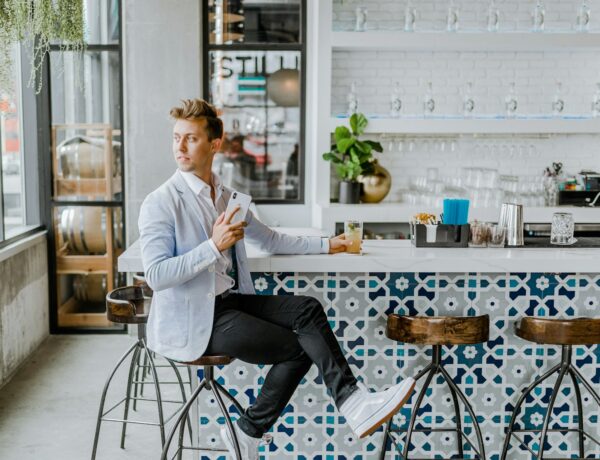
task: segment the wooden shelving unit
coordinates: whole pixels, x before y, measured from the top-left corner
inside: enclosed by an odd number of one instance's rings
[[[113,326],[106,316],[103,297],[92,302],[78,297],[69,283],[70,275],[89,276],[104,276],[106,291],[114,290],[116,277],[116,259],[122,252],[122,236],[114,227],[121,228],[121,206],[107,206],[106,202],[114,201],[115,194],[121,192],[121,179],[114,171],[113,135],[120,134],[107,124],[70,124],[52,126],[53,199],[53,210],[56,258],[56,289],[59,327],[82,327],[103,328]],[[60,130],[72,133],[84,133],[81,139],[92,139],[95,143],[87,144],[86,158],[89,164],[95,160],[95,169],[78,170],[77,177],[64,171],[65,158],[58,141]],[[79,152],[66,161],[80,161]],[[101,155],[103,160],[99,168],[97,158]],[[81,147],[76,143],[74,149]]]
[[[314,37],[308,48],[309,64],[319,72],[308,73],[307,81],[308,133],[307,138],[308,150],[316,153],[311,160],[312,174],[310,183],[312,226],[332,231],[335,223],[351,218],[372,222],[401,222],[409,219],[416,209],[403,203],[393,203],[342,205],[331,203],[331,174],[329,165],[323,162],[320,153],[330,150],[331,136],[337,126],[348,125],[348,119],[332,112],[332,84],[322,84],[333,80],[333,61],[342,54],[344,60],[362,59],[362,56],[396,51],[433,53],[476,52],[488,53],[557,52],[576,52],[596,53],[600,51],[600,31],[596,30],[586,33],[578,33],[571,31],[547,30],[541,33],[522,31],[491,32],[480,30],[463,30],[456,32],[418,30],[414,32],[399,30],[368,30],[363,32],[334,30],[333,0],[322,0],[309,6],[308,14]],[[369,119],[366,134],[405,135],[505,135],[509,134],[534,135],[569,134],[584,135],[600,133],[600,119],[581,117],[556,118],[539,116],[508,118],[486,116],[463,118],[453,116],[425,118],[407,115],[399,118],[389,118],[384,115],[366,114]],[[533,222],[548,222],[556,208],[536,208],[527,210],[526,220]],[[569,208],[581,222],[598,222],[597,210],[580,208]],[[496,220],[498,211],[494,209],[473,209],[472,215],[483,220]]]

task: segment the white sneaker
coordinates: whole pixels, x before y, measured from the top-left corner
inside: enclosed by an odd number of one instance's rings
[[[385,391],[375,392],[371,392],[359,381],[357,390],[351,394],[338,410],[343,415],[353,431],[359,438],[363,438],[371,434],[375,431],[395,414],[406,402],[410,398],[416,382],[411,378],[407,378],[400,383],[391,387]]]
[[[259,460],[259,446],[265,444],[270,444],[272,440],[271,435],[266,434],[261,438],[255,438],[248,435],[239,427],[238,428],[237,423],[233,423],[234,428],[242,457],[243,460]],[[236,455],[232,439],[231,438],[231,434],[226,425],[220,428],[220,435],[227,449],[234,460],[236,459]]]

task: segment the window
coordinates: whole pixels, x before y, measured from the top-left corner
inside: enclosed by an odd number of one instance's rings
[[[58,44],[51,45],[49,56],[49,98],[46,102],[50,109],[50,126],[53,164],[52,168],[51,237],[55,254],[51,261],[51,332],[96,329],[122,331],[123,327],[107,321],[105,299],[107,292],[123,284],[124,280],[117,271],[115,262],[124,247],[123,176],[123,152],[121,70],[121,8],[119,0],[84,0],[84,10],[87,47],[83,53],[77,53]],[[81,266],[89,267],[84,274]]]
[[[23,149],[22,108],[21,86],[22,80],[21,76],[20,53],[16,45],[11,52],[14,65],[14,77],[11,81],[11,87],[2,89],[0,95],[0,146],[2,162],[1,167],[1,189],[0,218],[1,222],[0,231],[0,241],[9,239],[26,230],[25,195]]]
[[[227,185],[251,195],[256,203],[303,203],[304,151],[303,145],[304,123],[304,30],[305,2],[300,0],[265,2],[212,0],[205,5],[205,62],[204,89],[206,97],[221,111],[225,132],[221,152],[215,157],[213,168]]]

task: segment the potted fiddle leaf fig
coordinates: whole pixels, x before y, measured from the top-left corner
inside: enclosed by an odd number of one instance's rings
[[[331,147],[331,151],[323,153],[323,159],[332,162],[338,176],[341,180],[339,203],[352,204],[359,202],[361,193],[361,184],[358,180],[360,176],[371,173],[374,169],[373,158],[373,151],[382,152],[383,148],[379,142],[359,139],[368,124],[368,120],[363,113],[355,113],[349,119],[350,129],[344,125],[336,127],[334,134],[335,143]]]

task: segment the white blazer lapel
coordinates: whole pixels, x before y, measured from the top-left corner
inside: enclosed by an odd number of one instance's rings
[[[209,238],[212,232],[208,232],[206,218],[200,211],[197,199],[179,172],[176,172],[172,178],[174,186],[180,195],[189,205],[193,212],[197,218],[205,234],[207,240]]]

